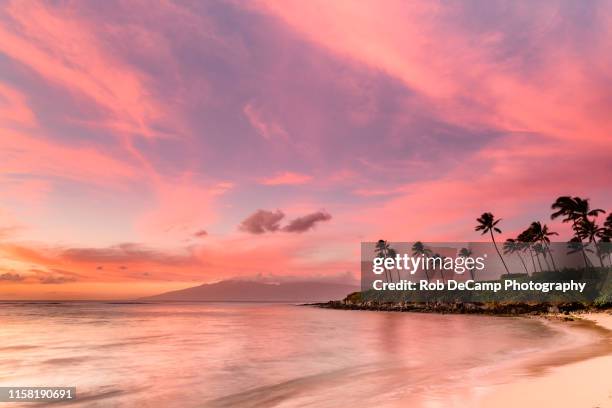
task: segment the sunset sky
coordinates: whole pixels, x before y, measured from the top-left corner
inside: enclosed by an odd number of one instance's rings
[[[593,205],[612,211],[612,2],[384,1],[282,1],[175,2],[102,1],[1,2],[0,14],[0,299],[131,298],[233,277],[258,277],[262,279],[355,279],[359,269],[359,242],[377,240],[481,240],[473,229],[476,217],[486,210],[503,219],[501,240],[516,234],[532,221],[541,219],[567,239],[569,227],[549,220],[550,205],[557,196],[571,194],[590,198]]]

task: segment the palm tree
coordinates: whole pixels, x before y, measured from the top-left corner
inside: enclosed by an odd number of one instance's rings
[[[597,250],[597,255],[600,261],[600,265],[603,269],[603,260],[600,252],[597,245],[597,238],[601,239],[606,238],[606,229],[598,226],[594,221],[585,218],[580,220],[576,225],[575,231],[577,236],[582,240],[586,239],[589,244],[594,243]]]
[[[529,275],[529,273],[526,265],[520,253],[522,244],[518,241],[514,239],[510,238],[508,238],[504,243],[503,248],[504,254],[511,254],[516,253],[518,256],[525,270],[527,275]]]
[[[542,265],[541,265],[539,257],[541,253],[543,259],[544,259],[547,269],[547,271],[550,271],[550,265],[547,260],[546,255],[546,250],[544,246],[540,243],[538,242],[533,245],[533,249],[536,255],[537,260],[540,265],[540,269],[542,270]]]
[[[387,251],[387,257],[390,258],[394,259],[396,258],[397,254],[396,250],[392,248],[391,249],[390,245]],[[397,274],[398,278],[398,283],[401,279],[399,269],[396,269]],[[392,277],[391,270],[390,272],[390,273]]]
[[[583,199],[579,197],[561,196],[551,205],[551,209],[556,210],[551,216],[553,220],[559,217],[564,216],[563,222],[571,222],[575,225],[580,219],[591,217],[596,217],[601,213],[605,213],[604,209],[590,209],[589,199]]]
[[[567,253],[568,255],[573,254],[580,252],[584,255],[585,252],[589,252],[592,253],[593,251],[589,249],[587,245],[582,242],[580,238],[574,237],[566,244],[569,250]],[[584,259],[586,268],[593,265],[592,264],[589,258],[585,256]]]
[[[546,252],[550,256],[553,267],[555,271],[558,271],[551,252],[550,247],[550,236],[559,235],[555,232],[549,231],[547,224],[542,225],[538,220],[537,222],[533,222],[530,226],[535,241],[539,241],[544,247],[543,257],[546,261]]]
[[[612,212],[610,212],[604,222],[604,226],[606,229],[606,237],[601,240],[605,243],[604,245],[605,251],[608,255],[610,265],[612,266],[612,242],[611,244],[612,238]]]
[[[458,254],[460,258],[466,258],[471,257],[472,253],[472,251],[466,248],[461,248]],[[470,268],[469,270],[471,278],[471,279],[475,281],[475,278],[473,268]]]
[[[611,267],[612,265],[612,240],[608,233],[611,230],[606,230],[606,236],[600,239],[600,241],[596,244],[597,246],[597,250],[601,255],[602,258],[605,258],[606,255],[607,257]]]
[[[493,232],[499,233],[503,232],[496,226],[501,220],[501,219],[496,220],[493,214],[489,212],[484,212],[477,220],[478,224],[475,228],[475,231],[482,231],[482,235],[486,234],[487,232],[490,233],[492,241],[508,275],[510,274],[507,266],[497,246],[494,236]]]
[[[544,271],[540,258],[540,254],[542,254],[547,265],[550,270],[548,263],[544,254],[544,250],[542,244],[538,240],[533,227],[531,225],[519,235],[518,239],[528,245],[532,258],[532,262],[534,257],[538,264],[540,272]],[[535,268],[535,262],[534,264],[534,270]]]
[[[607,217],[604,223],[604,227],[606,227],[612,234],[612,212],[610,212]]]
[[[385,240],[380,239],[377,243],[375,248],[376,256],[379,258],[386,259],[388,256],[388,252],[390,248],[389,243]],[[385,267],[385,279],[389,282],[390,282],[387,269]]]
[[[532,231],[530,229],[526,229],[526,230],[522,232],[518,235],[517,239],[521,244],[524,250],[528,251],[531,259],[534,273],[537,272],[532,245],[534,240],[532,235]]]
[[[578,222],[589,217],[596,217],[601,213],[606,212],[602,209],[590,209],[589,199],[583,199],[579,197],[562,196],[557,198],[555,202],[551,205],[551,209],[558,210],[551,214],[551,219],[555,219],[562,216],[565,218],[562,221],[563,223],[570,222],[572,223],[572,227],[575,232],[575,237],[580,243],[583,239],[579,237],[576,231]],[[585,247],[581,245],[580,247],[586,267],[588,267],[588,259],[585,251]]]
[[[434,260],[434,267],[435,265],[435,261],[439,259],[442,260],[440,270],[440,272],[443,282],[446,283],[445,277],[444,275],[443,258],[439,253],[435,253],[432,257]],[[435,274],[435,268],[434,270],[434,276]]]
[[[416,257],[419,256],[427,256],[431,255],[432,251],[430,249],[426,248],[424,244],[420,241],[416,241],[412,246],[412,255]],[[430,279],[427,272],[427,268],[423,268],[428,284],[430,281]]]

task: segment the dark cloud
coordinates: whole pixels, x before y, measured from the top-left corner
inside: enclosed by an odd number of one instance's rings
[[[194,237],[200,238],[204,237],[208,235],[207,231],[202,229],[194,233]]]
[[[7,272],[7,273],[0,274],[0,281],[3,281],[16,282],[24,280],[24,277],[16,273]]]
[[[291,220],[288,224],[283,227],[280,226],[280,222],[285,216],[283,212],[278,209],[274,212],[260,209],[247,218],[240,224],[239,229],[254,234],[262,234],[266,232],[271,232],[280,231],[292,233],[303,233],[313,228],[316,223],[328,221],[332,218],[330,214],[324,211],[319,211]]]
[[[316,223],[321,222],[328,221],[332,218],[331,215],[326,212],[322,211],[317,212],[313,213],[300,217],[294,219],[281,229],[286,232],[297,233],[302,233],[311,229],[315,226]]]
[[[240,223],[239,229],[254,234],[262,234],[266,232],[273,232],[280,229],[280,222],[284,217],[284,213],[278,209],[274,212],[260,209],[248,217]]]

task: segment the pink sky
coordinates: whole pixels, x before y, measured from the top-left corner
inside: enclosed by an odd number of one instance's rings
[[[502,218],[502,241],[535,220],[545,221],[567,238],[567,226],[549,220],[551,202],[559,195],[579,195],[591,199],[593,205],[612,211],[612,73],[612,2],[404,2],[346,1],[176,2],[56,2],[49,4],[8,1],[0,5],[0,298],[119,298],[139,296],[237,276],[279,279],[358,276],[360,241],[480,240],[473,230],[475,217],[487,210]]]

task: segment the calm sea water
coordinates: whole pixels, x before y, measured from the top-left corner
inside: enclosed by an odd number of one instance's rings
[[[76,386],[78,399],[69,406],[90,407],[307,407],[365,407],[393,405],[399,401],[412,402],[412,406],[448,406],[448,397],[469,398],[493,377],[492,373],[502,365],[564,341],[564,334],[537,321],[515,318],[325,310],[303,306],[264,304],[147,304],[67,303],[54,304],[0,303],[0,386]]]

